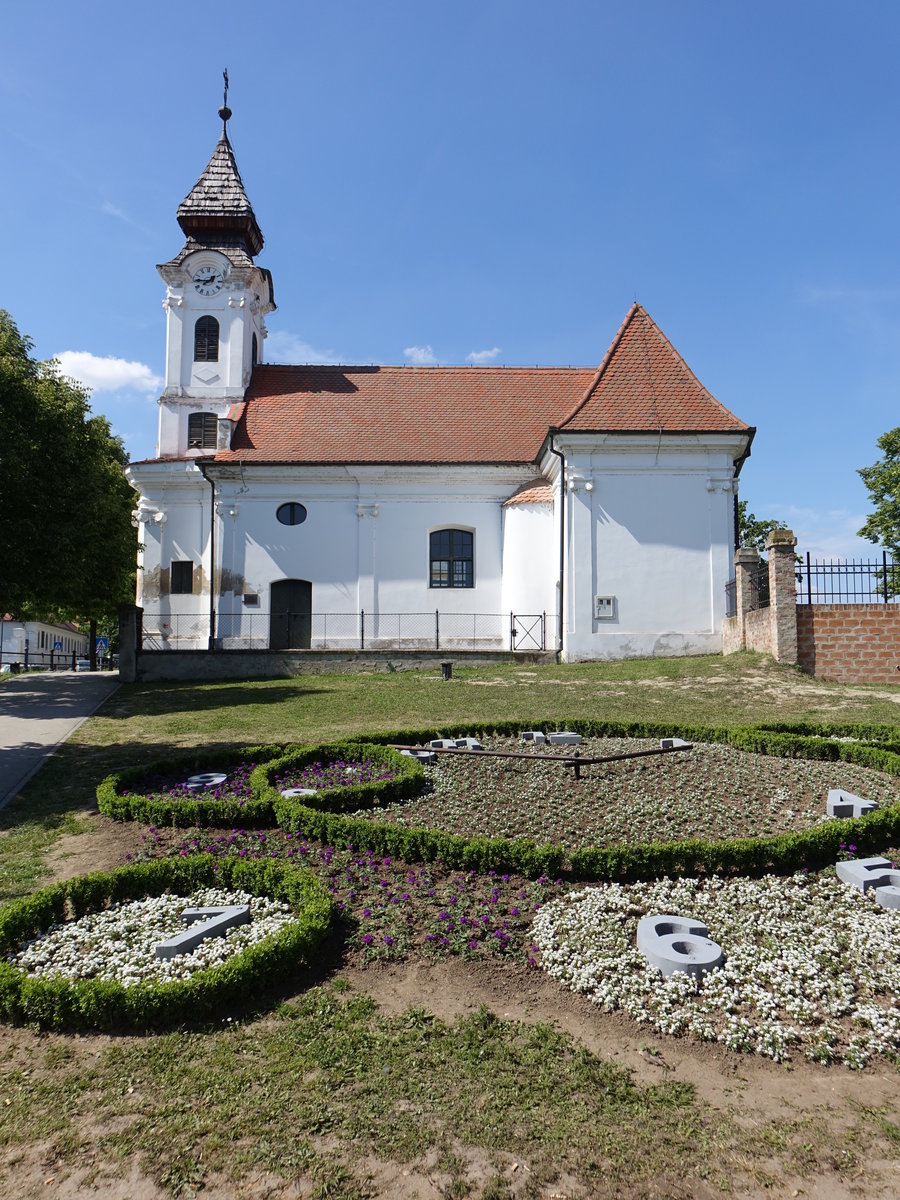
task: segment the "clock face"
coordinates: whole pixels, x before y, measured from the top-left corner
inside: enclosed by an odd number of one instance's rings
[[[214,264],[197,268],[192,277],[193,285],[196,291],[202,296],[209,296],[218,292],[224,284],[224,277],[222,269]]]

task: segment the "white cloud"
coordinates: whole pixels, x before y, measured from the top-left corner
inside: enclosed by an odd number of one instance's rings
[[[285,331],[272,331],[267,336],[265,346],[265,357],[267,362],[285,364],[301,364],[334,365],[341,361],[331,349],[319,350],[298,335]]]
[[[120,208],[108,201],[104,201],[101,207],[101,212],[105,214],[113,217],[125,223],[129,224],[133,223],[128,215]]]
[[[881,554],[881,549],[856,535],[866,520],[865,513],[853,513],[844,508],[821,511],[802,506],[773,504],[767,507],[766,513],[784,522],[794,533],[798,540],[797,552],[805,557],[808,552],[813,560],[848,559],[876,560]]]
[[[466,357],[466,362],[478,365],[492,361],[502,352],[500,347],[494,346],[494,348],[470,352]]]
[[[406,359],[413,365],[432,365],[437,363],[431,344],[424,346],[411,346],[404,349],[403,354]]]
[[[74,351],[66,350],[56,356],[63,374],[98,392],[131,389],[146,393],[158,392],[162,386],[163,380],[154,374],[146,364],[110,356],[102,357],[86,351]]]

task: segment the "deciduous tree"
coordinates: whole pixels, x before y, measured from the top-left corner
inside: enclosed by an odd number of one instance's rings
[[[90,414],[89,393],[79,384],[61,375],[57,363],[34,360],[31,339],[20,333],[10,314],[0,309],[0,609],[20,615],[66,618],[102,618],[133,597],[137,541],[130,516],[135,496],[122,471],[128,459],[121,440],[113,435],[106,417]]]

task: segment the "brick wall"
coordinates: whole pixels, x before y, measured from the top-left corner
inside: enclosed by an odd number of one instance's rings
[[[900,605],[868,604],[829,604],[825,605],[796,605],[798,661],[804,671],[823,678],[841,682],[900,684]]]

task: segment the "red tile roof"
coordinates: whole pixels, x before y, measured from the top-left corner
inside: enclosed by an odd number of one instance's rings
[[[548,504],[553,502],[553,488],[549,481],[542,477],[538,477],[519,486],[502,504],[503,508],[522,505],[535,504]]]
[[[584,395],[560,425],[567,430],[636,432],[648,430],[714,432],[750,431],[750,427],[730,413],[699,381],[646,311],[634,303]]]
[[[244,400],[229,414],[236,423],[230,450],[216,453],[216,461],[283,463],[523,463],[535,461],[549,430],[639,432],[751,432],[751,428],[732,414],[703,387],[645,311],[634,304],[599,368],[288,366],[257,365]]]
[[[589,368],[406,367],[261,366],[257,365],[233,434],[231,451],[216,454],[216,461],[339,463],[518,463],[534,461],[549,430],[579,400],[595,373]]]

